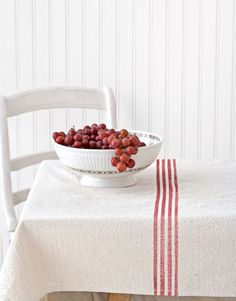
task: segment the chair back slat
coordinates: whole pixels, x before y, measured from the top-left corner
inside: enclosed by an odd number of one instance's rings
[[[27,189],[20,190],[16,192],[15,192],[11,195],[13,195],[13,204],[16,205],[17,205],[23,202],[27,199],[30,189],[31,188],[27,188]]]
[[[29,90],[25,92],[18,93],[13,96],[5,97],[6,101],[7,117],[14,116],[24,113],[47,109],[60,108],[80,108],[99,109],[106,110],[105,95],[103,89],[85,89],[69,87],[60,87],[56,88],[39,89]]]
[[[11,171],[16,171],[33,165],[38,164],[44,160],[56,159],[58,158],[55,152],[53,151],[49,151],[47,152],[43,152],[30,155],[22,156],[17,158],[11,159],[10,163],[11,169]]]
[[[110,88],[106,87],[98,89],[93,89],[73,87],[59,87],[57,88],[48,88],[28,90],[8,97],[0,97],[0,165],[1,195],[5,210],[7,220],[7,224],[9,232],[14,231],[17,225],[17,220],[14,206],[26,200],[28,195],[29,189],[22,190],[12,193],[11,180],[11,171],[16,171],[29,166],[37,164],[46,159],[57,159],[55,152],[50,151],[23,156],[10,160],[9,149],[9,142],[7,118],[21,114],[40,110],[58,108],[82,108],[106,110],[106,123],[109,128],[117,128],[116,117],[116,107],[114,94]]]

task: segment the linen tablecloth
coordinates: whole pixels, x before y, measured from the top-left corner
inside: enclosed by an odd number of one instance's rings
[[[80,185],[80,179],[77,173],[65,167],[58,161],[45,161],[40,166],[17,229],[3,266],[0,277],[0,301],[35,301],[47,293],[58,291],[84,291],[107,292],[170,296],[236,296],[236,163],[232,161],[191,161],[157,160],[154,164],[138,175],[138,182],[136,186],[118,189],[85,187]]]

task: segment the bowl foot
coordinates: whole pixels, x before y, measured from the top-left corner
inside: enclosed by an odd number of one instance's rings
[[[135,185],[137,182],[137,178],[133,175],[122,176],[114,178],[113,177],[109,178],[110,177],[104,178],[98,178],[91,176],[85,175],[81,177],[80,183],[85,186],[102,187],[110,188],[127,187]]]

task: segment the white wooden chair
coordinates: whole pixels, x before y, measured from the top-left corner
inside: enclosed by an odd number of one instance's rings
[[[106,87],[98,89],[91,89],[72,87],[60,87],[58,88],[50,88],[29,90],[7,97],[0,96],[0,160],[1,184],[0,188],[7,222],[7,228],[9,232],[14,232],[17,225],[17,219],[14,207],[20,203],[26,200],[28,193],[30,189],[21,190],[13,193],[12,191],[11,178],[11,172],[19,170],[26,167],[40,163],[43,160],[57,158],[54,151],[31,154],[12,159],[10,159],[8,130],[7,117],[16,116],[23,113],[36,111],[45,109],[62,108],[85,108],[106,110],[107,125],[112,128],[116,128],[116,107],[114,94],[110,88]]]

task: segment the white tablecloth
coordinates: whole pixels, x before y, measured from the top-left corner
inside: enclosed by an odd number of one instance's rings
[[[159,160],[150,167],[138,175],[138,185],[127,188],[111,189],[84,187],[80,185],[78,174],[67,168],[57,161],[44,161],[39,169],[14,238],[11,244],[0,275],[0,301],[35,301],[47,293],[58,291],[82,291],[111,292],[152,295],[205,296],[236,296],[236,163],[232,161],[189,161]]]

